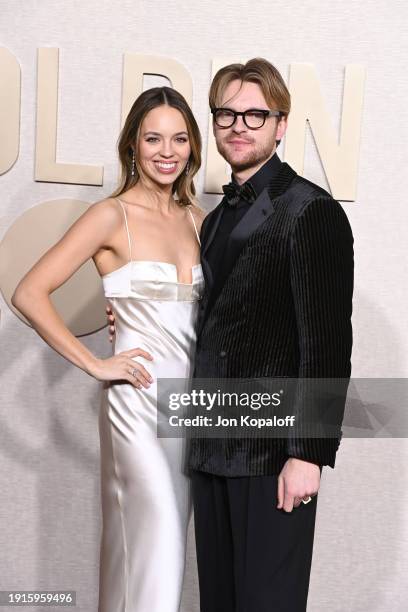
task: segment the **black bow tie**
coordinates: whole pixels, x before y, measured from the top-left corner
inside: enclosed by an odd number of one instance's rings
[[[241,185],[234,182],[222,186],[223,191],[225,195],[225,199],[227,203],[230,207],[236,207],[240,200],[244,200],[251,204],[257,199],[257,195],[251,183],[248,181]]]

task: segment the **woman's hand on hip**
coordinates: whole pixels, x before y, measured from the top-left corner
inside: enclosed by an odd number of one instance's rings
[[[96,359],[95,363],[90,372],[92,376],[101,381],[108,380],[126,380],[137,388],[149,388],[153,380],[150,374],[141,363],[133,359],[136,357],[142,357],[151,361],[153,358],[148,352],[140,348],[124,351],[105,359]]]

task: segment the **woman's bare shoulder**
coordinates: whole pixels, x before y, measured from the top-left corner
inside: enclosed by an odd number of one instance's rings
[[[194,216],[194,218],[196,222],[200,228],[205,218],[208,213],[203,209],[196,203],[190,205],[190,209]]]
[[[94,208],[95,212],[99,212],[99,211],[104,213],[109,214],[109,212],[113,212],[120,211],[120,205],[117,199],[113,197],[109,196],[108,197],[92,203],[89,208]]]
[[[112,230],[116,226],[122,225],[123,220],[123,213],[117,200],[111,196],[93,203],[87,208],[87,214],[93,217],[98,223],[98,225],[104,225],[109,226]]]

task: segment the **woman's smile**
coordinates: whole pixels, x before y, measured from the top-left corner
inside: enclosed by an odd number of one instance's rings
[[[177,162],[154,161],[154,164],[157,170],[162,173],[166,174],[170,174],[176,171],[177,169]]]

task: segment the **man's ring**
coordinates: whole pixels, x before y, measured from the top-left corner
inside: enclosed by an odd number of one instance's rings
[[[136,379],[137,377],[137,369],[133,369],[132,374]]]
[[[305,504],[309,503],[312,499],[312,497],[310,496],[306,499],[302,499],[301,501]]]

